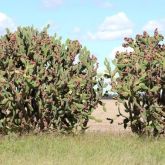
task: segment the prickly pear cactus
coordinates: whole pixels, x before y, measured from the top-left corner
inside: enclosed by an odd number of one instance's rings
[[[153,36],[151,36],[145,32],[141,35],[137,35],[135,39],[129,38],[125,38],[125,43],[122,45],[125,47],[130,47],[134,50],[131,52],[123,52],[121,53],[117,52],[115,60],[113,62],[116,68],[112,71],[108,61],[106,58],[105,63],[107,70],[105,76],[111,79],[112,91],[118,93],[118,101],[124,105],[125,109],[125,114],[119,108],[119,115],[124,117],[123,123],[125,128],[130,125],[132,131],[140,135],[156,136],[161,134],[165,134],[165,45],[160,43],[162,42],[164,37],[158,33],[157,29],[156,29]]]
[[[96,76],[98,66],[96,57],[91,55],[89,51],[85,48],[82,48],[81,44],[76,40],[72,41],[68,39],[66,43],[62,43],[60,39],[55,36],[50,36],[47,32],[47,27],[40,32],[32,27],[25,27],[23,28],[19,27],[16,32],[12,33],[9,30],[5,35],[0,37],[0,132],[5,134],[11,131],[23,133],[23,132],[36,131],[55,130],[61,132],[73,132],[80,129],[81,130],[86,128],[88,120],[91,114],[91,113],[100,101],[102,94],[103,82],[98,80]]]

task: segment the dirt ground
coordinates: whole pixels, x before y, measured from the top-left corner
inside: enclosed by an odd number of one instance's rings
[[[93,120],[90,120],[88,124],[89,128],[88,127],[88,131],[97,132],[106,132],[121,133],[129,133],[130,131],[131,130],[127,128],[126,131],[123,127],[123,125],[119,125],[118,123],[121,123],[123,119],[121,118],[123,117],[119,117],[115,116],[118,114],[117,106],[115,104],[116,101],[114,100],[102,100],[106,105],[105,104],[107,111],[105,112],[103,111],[101,106],[99,105],[97,109],[93,112],[92,116],[93,116],[97,119],[101,120],[103,122],[97,122]],[[106,119],[109,118],[115,119],[114,120],[113,124],[110,124],[110,121]],[[123,108],[122,104],[120,108],[123,109]]]

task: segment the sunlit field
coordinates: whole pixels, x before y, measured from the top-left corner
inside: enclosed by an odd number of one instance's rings
[[[116,135],[109,133],[87,133],[83,135],[73,136],[69,136],[43,135],[34,135],[22,137],[17,137],[9,136],[0,139],[0,165],[54,165],[60,164],[79,165],[92,165],[90,164],[101,165],[140,165],[144,164],[151,165],[165,165],[165,139],[154,140],[148,139],[144,139],[131,135],[116,134]]]

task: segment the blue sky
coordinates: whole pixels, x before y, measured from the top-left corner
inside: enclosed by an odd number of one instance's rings
[[[117,50],[123,50],[121,47],[124,37],[134,37],[138,33],[142,33],[145,29],[151,34],[157,27],[161,33],[165,34],[165,0],[140,0],[136,1],[130,0],[23,0],[1,0],[0,11],[0,35],[4,33],[4,29],[7,27],[14,29],[18,26],[29,26],[33,25],[40,29],[50,23],[50,27],[49,31],[51,34],[56,33],[60,36],[65,40],[66,38],[77,39],[85,46],[97,57],[100,64],[100,70],[104,69],[103,62],[105,57],[113,59],[114,55]]]

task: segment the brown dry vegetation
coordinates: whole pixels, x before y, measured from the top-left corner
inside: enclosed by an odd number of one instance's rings
[[[102,120],[99,122],[92,120],[90,120],[88,124],[89,128],[88,131],[99,132],[110,132],[119,134],[122,133],[130,133],[130,129],[129,128],[125,129],[124,130],[123,125],[119,125],[118,123],[121,123],[123,119],[121,118],[123,117],[117,117],[118,111],[117,106],[115,104],[116,100],[112,100],[106,99],[108,100],[104,99],[106,100],[102,100],[105,105],[105,106],[107,110],[106,112],[103,111],[101,106],[97,106],[99,107],[94,111],[92,115],[97,119]],[[110,121],[106,119],[108,118],[112,118],[114,120],[113,124],[110,124]],[[122,105],[120,106],[121,110],[123,110],[123,106]]]

